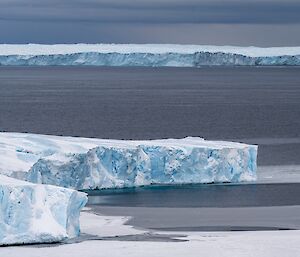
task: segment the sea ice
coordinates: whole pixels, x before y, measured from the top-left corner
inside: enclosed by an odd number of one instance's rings
[[[289,257],[300,256],[300,230],[264,231],[249,231],[203,232],[195,231],[191,232],[179,231],[162,231],[156,232],[152,231],[148,232],[140,229],[137,231],[122,223],[128,219],[120,217],[100,216],[89,213],[84,213],[81,218],[82,228],[82,232],[93,235],[94,239],[98,236],[103,240],[89,240],[74,244],[62,244],[51,247],[46,246],[42,247],[6,247],[0,250],[1,256],[8,257],[51,257],[55,256],[64,257],[79,257],[88,255],[88,257],[117,257],[121,256],[142,257],[151,257],[155,256],[178,257],[186,256],[193,257],[204,256],[217,257],[221,256],[226,257],[240,256],[247,257],[280,257],[284,256]],[[154,234],[158,235],[157,240],[139,240],[139,234],[145,232],[145,238],[150,237]],[[165,242],[169,238],[178,240],[182,242]],[[133,235],[128,237],[126,240],[126,235]]]

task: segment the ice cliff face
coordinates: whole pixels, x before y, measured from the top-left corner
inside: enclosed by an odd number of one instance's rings
[[[251,181],[256,179],[256,166],[257,146],[221,141],[206,141],[201,138],[192,138],[142,141],[108,140],[48,136],[12,133],[0,133],[0,139],[5,142],[1,158],[5,160],[17,157],[20,161],[12,166],[0,167],[0,171],[14,177],[20,177],[36,183],[50,184],[78,189],[114,188],[139,186],[153,184],[172,184]]]
[[[56,187],[49,185],[38,185],[0,175],[0,245],[56,242],[79,235],[79,214],[81,209],[87,201],[86,194],[69,189]]]
[[[96,44],[92,45],[86,44],[62,45],[30,45],[0,45],[0,65],[33,65],[37,66],[48,65],[82,65],[105,66],[142,66],[161,67],[165,66],[184,67],[199,67],[208,65],[251,66],[296,65],[300,65],[300,47],[277,47],[269,48],[247,47],[214,46],[180,45],[136,45]]]

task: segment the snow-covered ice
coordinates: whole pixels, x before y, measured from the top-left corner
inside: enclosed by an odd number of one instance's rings
[[[80,231],[79,222],[79,217],[80,211],[87,201],[87,195],[74,190],[48,185],[38,185],[0,175],[0,245],[35,243],[56,242],[71,238],[78,236]]]
[[[197,183],[228,182],[252,181],[256,179],[256,168],[257,146],[223,141],[207,141],[201,138],[191,137],[180,139],[174,139],[139,141],[94,139],[15,133],[0,133],[0,173],[38,183],[49,184],[78,189],[116,188],[140,186],[154,184],[174,184]]]
[[[84,65],[107,66],[147,66],[160,67],[164,66],[187,67],[198,67],[206,65],[247,65],[252,66],[275,65],[300,65],[300,47],[271,47],[267,48],[255,47],[221,46],[197,45],[154,44],[69,44],[47,45],[33,44],[17,45],[2,44],[0,47],[0,65]]]
[[[119,241],[117,236],[124,235],[132,235],[141,233],[141,231],[134,231],[134,229],[122,224],[123,217],[98,216],[88,213],[81,216],[81,223],[84,225],[81,232],[102,237],[109,237],[111,240],[89,240],[74,244],[54,245],[51,247],[44,246],[38,247],[7,247],[0,250],[1,256],[18,257],[48,257],[52,256],[67,257],[80,257],[84,256],[93,257],[109,256],[114,257],[124,256],[139,257],[168,256],[177,257],[188,256],[192,257],[205,256],[220,257],[218,256],[231,257],[235,256],[254,257],[291,257],[300,256],[300,251],[299,247],[300,241],[300,231],[296,230],[284,231],[261,231],[239,232],[158,232],[161,234],[167,234],[174,238],[185,240],[181,242],[130,241]],[[115,226],[110,226],[112,222]],[[95,223],[100,226],[94,226]],[[104,234],[100,231],[106,231]]]

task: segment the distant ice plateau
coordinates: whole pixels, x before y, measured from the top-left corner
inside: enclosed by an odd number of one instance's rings
[[[91,189],[114,188],[133,187],[154,184],[171,184],[236,182],[251,181],[256,180],[256,170],[257,146],[223,141],[209,141],[196,137],[189,137],[181,139],[173,139],[138,141],[95,139],[39,135],[22,133],[0,133],[0,173],[6,175],[36,183],[49,184],[76,189]]]
[[[189,45],[161,44],[64,44],[50,45],[32,44],[18,45],[2,44],[0,47],[0,65],[31,66],[62,65],[79,65],[102,66],[138,66],[161,67],[190,67],[213,66],[296,66],[300,65],[300,47],[271,47],[267,48],[253,47],[221,46]]]

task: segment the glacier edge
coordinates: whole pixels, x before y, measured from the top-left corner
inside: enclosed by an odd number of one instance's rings
[[[169,53],[158,54],[148,53],[131,53],[127,54],[119,53],[104,53],[91,52],[87,53],[60,54],[52,55],[14,55],[6,56],[0,55],[0,65],[5,66],[105,66],[122,67],[126,66],[139,67],[189,67],[214,66],[300,66],[300,55],[287,55],[258,57],[252,57],[240,54],[217,52],[218,53],[202,52],[198,52],[191,54]]]
[[[138,66],[161,67],[195,67],[220,65],[235,66],[266,66],[283,65],[296,66],[300,65],[300,47],[271,47],[267,48],[253,47],[223,46],[187,45],[165,44],[78,44],[45,45],[37,44],[18,45],[0,44],[0,65],[20,65],[29,66],[58,65],[80,65],[103,66]]]
[[[3,162],[0,166],[0,172],[13,177],[25,179],[31,182],[54,185],[76,189],[92,189],[111,188],[134,187],[155,184],[215,183],[252,181],[256,179],[256,170],[257,146],[223,141],[207,141],[201,138],[191,137],[180,139],[151,140],[145,141],[117,140],[93,139],[52,136],[16,133],[0,133],[0,138],[4,143],[0,148],[0,152],[5,153],[2,157]],[[5,161],[13,158],[17,160],[13,165],[5,165]],[[5,150],[1,151],[2,146]]]
[[[80,232],[79,221],[79,217],[80,211],[87,201],[86,194],[69,189],[48,185],[39,185],[11,178],[4,175],[0,175],[0,198],[1,202],[0,209],[0,245],[7,245],[41,243],[49,243],[61,241],[78,236]]]

